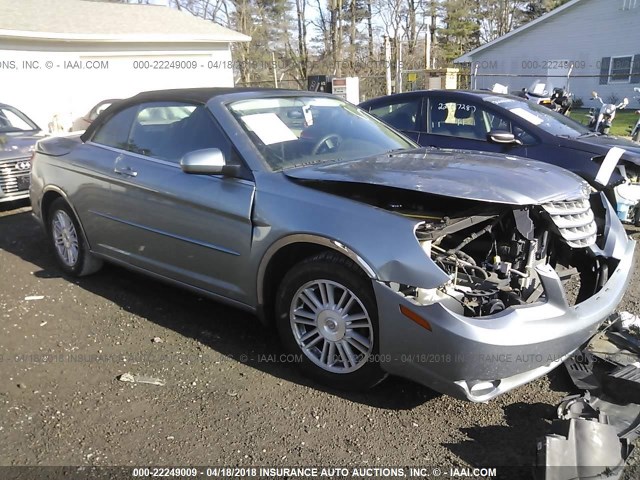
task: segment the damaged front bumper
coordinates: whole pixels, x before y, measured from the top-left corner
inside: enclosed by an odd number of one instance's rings
[[[605,319],[610,316],[622,298],[630,278],[635,242],[626,237],[623,230],[614,228],[608,234],[604,250],[598,253],[619,259],[617,267],[597,294],[573,307],[568,304],[561,280],[553,269],[546,265],[536,267],[546,294],[546,301],[520,306],[512,306],[497,314],[483,317],[468,317],[455,313],[442,304],[420,305],[400,295],[382,282],[373,282],[379,312],[380,346],[380,364],[388,373],[407,378],[449,395],[476,402],[484,402],[547,373],[559,365],[594,334]]]

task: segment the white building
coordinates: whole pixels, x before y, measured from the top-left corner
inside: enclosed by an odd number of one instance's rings
[[[73,119],[86,114],[92,106],[104,99],[129,97],[141,91],[170,88],[199,87],[230,87],[234,85],[231,43],[251,40],[247,36],[177,10],[161,6],[97,2],[82,0],[0,0],[0,103],[7,103],[23,111],[45,130],[55,117],[66,126]]]
[[[470,64],[472,74],[477,69],[477,76],[472,81],[478,89],[490,88],[496,83],[508,85],[510,91],[519,90],[527,87],[538,78],[559,87],[565,86],[569,65],[574,64],[569,87],[577,99],[581,98],[587,107],[596,105],[590,99],[592,91],[596,91],[605,100],[614,96],[621,100],[626,97],[632,100],[634,86],[640,86],[640,0],[572,0],[537,19],[456,59],[456,63]],[[503,76],[498,74],[517,75],[528,75],[517,77]],[[637,108],[637,102],[630,105]]]

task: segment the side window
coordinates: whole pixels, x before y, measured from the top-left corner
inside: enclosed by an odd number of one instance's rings
[[[412,131],[416,131],[420,130],[417,124],[421,102],[421,98],[418,97],[408,102],[387,105],[370,109],[370,113],[390,125],[399,130]]]
[[[488,127],[489,131],[495,130],[510,131],[510,122],[502,116],[489,111],[483,111],[483,119]]]
[[[134,118],[138,110],[137,105],[126,109],[118,113],[105,122],[105,124],[101,126],[93,137],[92,141],[99,144],[121,149],[127,149],[129,135]]]
[[[430,116],[429,125],[431,133],[436,134],[483,141],[487,141],[487,134],[492,130],[505,130],[510,131],[510,122],[499,115],[485,109],[477,103],[443,97],[435,97],[430,100]]]
[[[537,143],[536,138],[520,127],[513,124],[512,132],[516,139],[520,140],[524,145],[533,145]]]
[[[229,158],[231,148],[227,139],[212,119],[205,106],[171,102],[156,102],[141,105],[134,121],[130,136],[128,149],[132,152],[172,162],[178,163],[185,154],[191,151],[208,148],[219,148]]]

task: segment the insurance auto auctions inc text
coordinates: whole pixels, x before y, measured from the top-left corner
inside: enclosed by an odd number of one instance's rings
[[[268,467],[242,468],[243,472],[235,471],[237,468],[224,468],[208,469],[208,474],[212,476],[230,477],[239,476],[246,478],[254,477],[261,478],[287,478],[292,479],[317,478],[422,478],[445,479],[443,478],[489,479],[497,476],[497,468],[476,468],[454,467],[445,468],[431,467]]]

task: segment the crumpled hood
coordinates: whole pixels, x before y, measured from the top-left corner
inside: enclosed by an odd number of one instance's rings
[[[45,135],[31,132],[29,133],[0,133],[0,161],[9,159],[29,157],[34,150],[36,142],[46,137]]]
[[[468,151],[433,149],[418,149],[347,161],[291,169],[284,172],[287,177],[303,181],[337,182],[378,185],[428,193],[436,195],[512,205],[532,205],[558,200],[584,198],[589,192],[588,184],[576,175],[556,166],[523,158]]]

